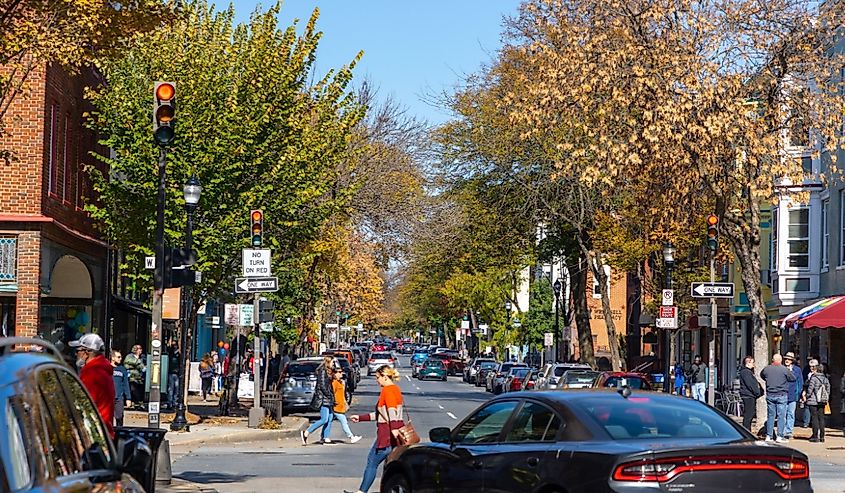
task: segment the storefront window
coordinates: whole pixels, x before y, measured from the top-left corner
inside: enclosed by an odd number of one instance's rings
[[[90,305],[62,304],[42,304],[39,329],[39,336],[52,343],[65,353],[70,354],[69,342],[78,339],[85,333],[92,332],[92,309]]]
[[[0,336],[6,337],[7,336],[15,336],[15,330],[16,320],[15,322],[16,297],[0,296]]]

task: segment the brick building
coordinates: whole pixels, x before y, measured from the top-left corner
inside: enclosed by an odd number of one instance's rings
[[[128,318],[120,312],[145,312],[128,298],[118,296],[117,311],[112,308],[110,292],[125,293],[126,288],[110,289],[120,284],[111,266],[117,261],[84,209],[85,202],[93,200],[91,182],[84,166],[92,165],[104,171],[105,165],[90,155],[91,151],[104,152],[94,133],[83,126],[83,112],[90,110],[83,98],[83,89],[102,83],[92,69],[73,76],[57,65],[45,65],[32,72],[23,91],[14,98],[4,118],[5,135],[0,136],[0,149],[12,152],[12,159],[0,165],[0,325],[3,335],[38,336],[64,346],[81,332],[97,331],[108,341],[111,335],[106,320]]]

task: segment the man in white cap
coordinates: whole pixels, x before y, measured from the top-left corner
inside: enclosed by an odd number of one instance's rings
[[[80,339],[69,343],[70,346],[76,348],[77,366],[81,367],[80,374],[80,379],[91,397],[108,430],[109,434],[114,438],[114,431],[113,427],[115,391],[112,365],[104,356],[104,343],[98,334],[84,334]]]

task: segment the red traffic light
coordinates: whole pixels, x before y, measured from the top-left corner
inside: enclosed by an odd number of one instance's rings
[[[707,223],[710,227],[718,225],[719,221],[718,217],[714,214],[710,214],[707,218]]]
[[[173,85],[169,83],[165,82],[159,84],[156,88],[156,98],[160,101],[169,101],[174,98],[175,94],[175,89]]]
[[[251,218],[253,222],[258,222],[262,221],[263,217],[263,215],[262,211],[258,210],[253,210],[251,213]]]

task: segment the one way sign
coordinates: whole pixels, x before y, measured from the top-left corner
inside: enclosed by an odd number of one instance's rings
[[[235,293],[241,293],[272,292],[278,291],[278,277],[254,277],[252,278],[236,278],[235,283]]]
[[[727,283],[693,282],[691,285],[691,294],[693,297],[704,298],[734,298],[734,283]]]

